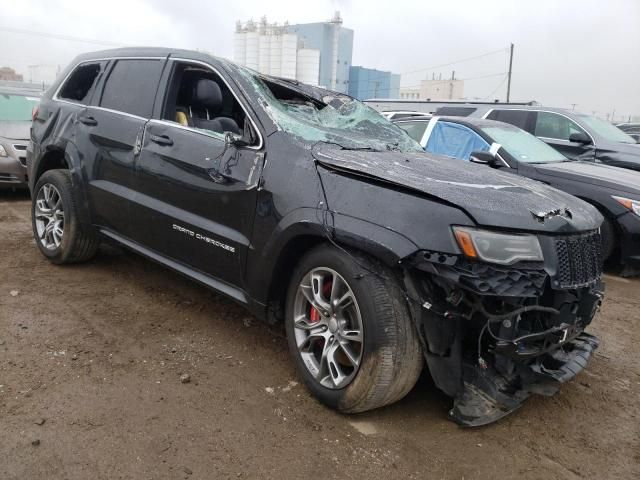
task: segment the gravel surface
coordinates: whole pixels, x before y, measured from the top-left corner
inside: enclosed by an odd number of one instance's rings
[[[347,417],[323,407],[297,382],[281,327],[269,329],[237,305],[159,266],[121,249],[103,246],[96,259],[87,264],[61,267],[49,264],[37,250],[31,232],[28,196],[0,191],[0,456],[0,479],[97,479],[328,478],[531,479],[640,479],[640,281],[607,276],[607,299],[590,331],[601,337],[602,344],[587,370],[553,398],[533,397],[517,412],[495,425],[474,430],[462,429],[446,419],[451,400],[437,391],[426,375],[407,398],[385,409]]]

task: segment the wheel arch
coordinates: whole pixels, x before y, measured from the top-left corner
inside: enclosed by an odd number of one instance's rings
[[[71,166],[70,161],[67,157],[63,148],[57,146],[55,147],[51,147],[45,152],[37,163],[35,170],[32,176],[32,180],[34,187],[38,180],[46,171],[56,169],[64,169],[71,170]]]
[[[36,194],[35,187],[38,181],[43,174],[48,171],[58,169],[68,170],[71,175],[71,180],[76,198],[76,202],[78,206],[78,213],[82,220],[87,223],[91,223],[91,218],[81,170],[77,165],[76,159],[80,157],[74,144],[67,142],[65,146],[59,145],[48,145],[45,151],[33,166],[33,172],[30,179],[30,185],[33,196]]]
[[[263,273],[257,284],[269,285],[263,295],[268,307],[267,316],[270,322],[283,318],[282,312],[290,277],[296,265],[305,254],[320,244],[332,244],[339,248],[354,250],[370,255],[392,268],[397,268],[399,260],[418,250],[418,247],[405,237],[393,231],[367,221],[334,213],[332,221],[334,227],[306,221],[294,223],[279,234],[281,241],[276,245],[266,248],[262,255],[264,259],[274,258],[271,266],[267,260],[260,269]]]

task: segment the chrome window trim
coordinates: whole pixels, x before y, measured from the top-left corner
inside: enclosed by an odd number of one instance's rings
[[[578,126],[588,135],[591,140],[593,146],[595,147],[596,145],[595,139],[593,137],[581,124],[567,115],[558,112],[542,109],[530,109],[508,108],[500,109],[492,108],[485,113],[482,117],[484,120],[494,110],[502,111],[511,110],[511,111],[528,112],[547,113],[559,115],[567,119],[572,122]],[[567,140],[562,139],[558,139],[547,137],[537,136],[534,134],[537,138],[543,138],[554,141],[559,141],[566,142],[570,145],[575,145],[575,142],[571,142]],[[498,119],[493,121],[499,121]]]
[[[263,137],[253,118],[249,113],[247,108],[227,81],[217,68],[210,64],[202,61],[179,57],[161,56],[136,56],[132,57],[122,56],[115,56],[113,57],[104,57],[85,60],[76,64],[65,77],[56,90],[52,98],[55,101],[83,107],[89,107],[138,119],[151,121],[169,126],[172,126],[197,133],[212,138],[216,138],[211,135],[193,128],[184,126],[168,120],[147,118],[121,111],[71,101],[59,98],[58,94],[69,78],[81,65],[89,63],[96,63],[104,61],[119,60],[161,60],[176,61],[196,64],[210,69],[223,81],[243,110],[259,138],[259,144],[256,146],[248,146],[243,148],[255,150],[260,150],[264,145]]]
[[[83,103],[75,102],[65,99],[59,98],[60,91],[66,83],[71,75],[82,65],[90,63],[98,63],[103,61],[120,60],[162,60],[168,58],[165,56],[154,56],[156,57],[148,56],[125,57],[104,57],[86,60],[77,63],[74,66],[64,78],[56,90],[52,98],[52,100],[74,105],[83,106],[90,106]]]
[[[176,61],[197,64],[209,68],[222,80],[243,110],[245,114],[259,138],[259,144],[256,146],[248,146],[243,148],[255,150],[260,150],[264,145],[263,137],[254,120],[248,111],[248,109],[238,96],[234,90],[227,81],[214,66],[206,62],[198,60],[194,60],[180,57],[169,57],[169,61]],[[176,123],[176,124],[185,129],[211,137],[211,136],[203,132],[200,132],[190,127],[185,127]],[[162,120],[171,123],[170,121]]]
[[[152,123],[162,125],[179,129],[191,132],[198,134],[224,142],[224,134],[218,134],[223,136],[223,138],[219,138],[214,135],[206,133],[200,129],[197,129],[193,127],[185,126],[173,121],[162,119],[150,119],[148,123]],[[213,134],[218,133],[216,132],[212,132]]]

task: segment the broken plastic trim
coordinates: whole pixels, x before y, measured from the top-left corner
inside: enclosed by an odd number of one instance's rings
[[[522,389],[511,392],[506,388],[503,378],[492,369],[484,370],[466,364],[464,370],[464,392],[455,398],[453,407],[449,412],[450,418],[461,426],[470,427],[482,426],[495,422],[519,408],[524,400],[534,393],[549,396],[557,392],[561,384],[570,381],[584,368],[599,345],[598,338],[582,332],[575,340],[568,343],[561,349],[537,359],[530,368],[531,372],[528,376],[529,383],[524,385]],[[545,365],[551,363],[551,368]]]

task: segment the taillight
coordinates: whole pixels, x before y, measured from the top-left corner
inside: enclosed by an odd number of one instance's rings
[[[39,104],[32,107],[32,121],[36,121],[34,120],[38,117],[39,109]]]

